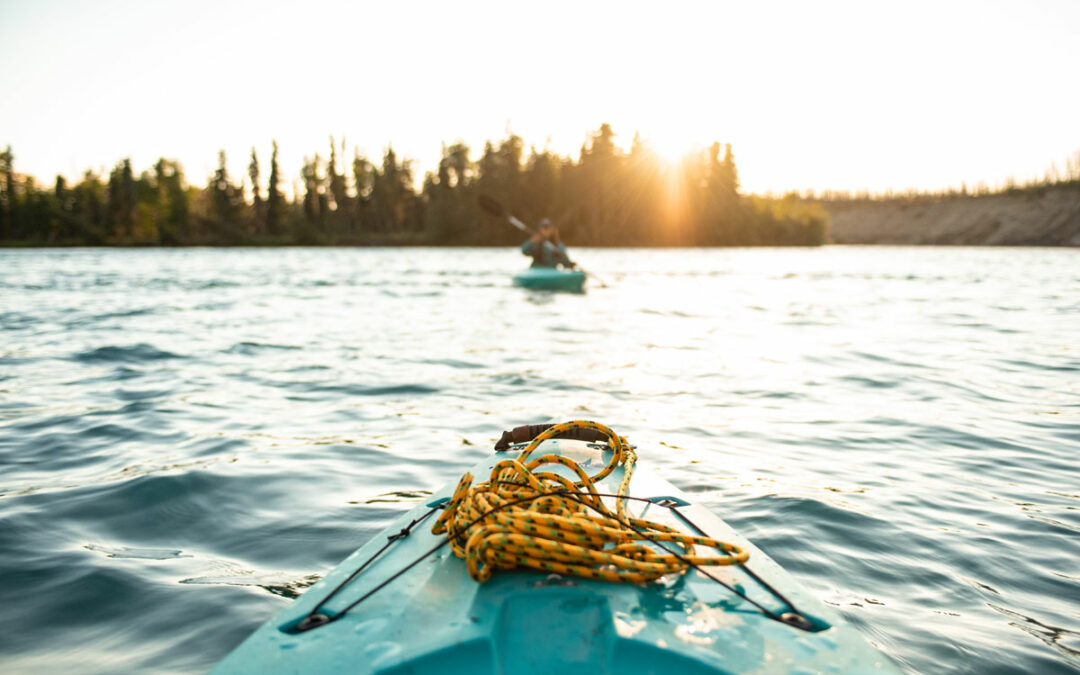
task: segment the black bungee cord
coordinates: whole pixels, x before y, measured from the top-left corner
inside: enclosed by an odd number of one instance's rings
[[[326,604],[356,578],[394,543],[410,535],[414,527],[445,506],[450,501],[446,498],[409,523],[398,532],[388,536],[385,544],[325,596],[297,623],[283,630],[289,633],[301,633],[334,622],[449,543],[452,538],[460,538],[461,533],[448,533],[446,538],[336,613],[331,614],[321,611]],[[735,587],[709,573],[701,566],[690,561],[661,541],[650,541],[655,545],[707,578],[754,606],[770,619],[807,631],[815,631],[815,626],[788,598],[744,564],[737,565],[761,586],[791,610],[777,614]],[[598,509],[581,499],[581,494],[575,491],[561,490],[534,495],[503,504],[491,509],[469,523],[463,530],[467,530],[492,515],[516,505],[551,496],[564,496],[598,513]],[[648,498],[595,492],[595,496],[643,502],[669,509],[680,519],[703,536],[710,536],[677,509],[677,505]],[[647,533],[631,523],[622,521],[616,514],[614,519],[648,540]]]

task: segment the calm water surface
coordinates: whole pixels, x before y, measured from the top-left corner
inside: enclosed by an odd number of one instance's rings
[[[525,423],[588,417],[609,424],[638,444],[641,457],[745,533],[910,673],[1062,673],[1080,671],[1080,251],[1023,249],[832,248],[804,250],[576,251],[576,258],[604,279],[581,295],[533,293],[510,287],[509,276],[525,263],[513,250],[0,250],[0,665],[5,672],[203,672],[277,610],[395,517],[483,457],[503,429]]]

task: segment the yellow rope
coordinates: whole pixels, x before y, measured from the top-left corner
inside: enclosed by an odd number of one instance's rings
[[[473,474],[464,474],[444,512],[431,529],[435,534],[447,532],[453,552],[466,561],[470,576],[478,582],[487,581],[497,569],[511,569],[521,566],[568,575],[615,582],[643,583],[671,573],[683,573],[690,563],[702,566],[740,564],[748,560],[748,553],[736,545],[705,537],[689,535],[662,524],[631,517],[626,515],[630,482],[637,456],[626,440],[604,426],[590,421],[573,421],[553,426],[536,437],[517,458],[500,461],[493,467],[489,480],[472,486]],[[614,453],[607,467],[591,477],[573,460],[552,453],[529,459],[541,442],[569,429],[582,427],[602,431]],[[625,475],[618,488],[614,513],[600,499],[594,484],[611,474],[621,464]],[[570,468],[578,478],[577,482],[553,472],[538,469],[556,464]],[[695,545],[722,551],[721,555],[697,555]],[[665,552],[649,542],[668,542],[680,555]]]

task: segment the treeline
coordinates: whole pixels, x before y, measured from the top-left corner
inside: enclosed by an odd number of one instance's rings
[[[345,160],[345,144],[330,139],[327,156],[306,157],[291,190],[286,190],[275,141],[265,168],[253,148],[245,177],[230,176],[224,152],[219,153],[218,167],[202,188],[188,183],[180,163],[164,158],[137,175],[128,158],[118,163],[106,177],[89,170],[73,185],[58,175],[52,186],[39,185],[33,177],[17,173],[11,148],[0,154],[0,243],[11,245],[272,245],[295,244],[356,245],[507,245],[517,243],[523,235],[477,208],[477,195],[490,194],[528,223],[550,216],[571,245],[661,246],[816,245],[827,242],[828,217],[822,208],[793,197],[774,199],[741,195],[732,147],[715,143],[705,151],[691,153],[675,166],[665,166],[636,134],[628,152],[616,147],[612,129],[607,123],[589,135],[576,159],[531,147],[526,154],[524,141],[513,133],[497,143],[487,141],[478,160],[463,142],[445,146],[437,168],[416,184],[413,161],[400,159],[391,147],[377,164],[354,150],[351,161]]]

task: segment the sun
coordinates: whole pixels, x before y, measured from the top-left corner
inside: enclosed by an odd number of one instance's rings
[[[676,129],[663,133],[651,133],[643,135],[643,139],[650,150],[662,164],[668,167],[676,166],[690,154],[701,150],[701,139],[692,139],[687,134],[679,133]]]

